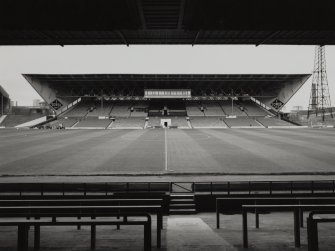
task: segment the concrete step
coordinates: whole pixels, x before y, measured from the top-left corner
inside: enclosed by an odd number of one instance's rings
[[[194,199],[194,195],[192,194],[171,194],[170,197],[171,200],[178,199]]]
[[[194,199],[171,199],[170,202],[170,204],[192,204],[194,203]]]
[[[196,211],[196,209],[171,209],[170,208],[169,213],[173,215],[190,214],[194,214],[198,213]]]
[[[195,204],[170,204],[170,209],[193,209],[195,208]]]

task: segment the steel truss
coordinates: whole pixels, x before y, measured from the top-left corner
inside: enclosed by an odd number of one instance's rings
[[[333,116],[329,91],[326,68],[325,47],[323,46],[317,46],[315,50],[314,68],[313,73],[313,78],[310,97],[308,111],[307,118],[309,118],[311,114],[315,114],[317,116],[322,115],[322,121],[325,121],[325,115],[330,114],[331,118]]]

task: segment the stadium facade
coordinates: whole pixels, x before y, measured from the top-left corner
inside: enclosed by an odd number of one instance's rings
[[[264,118],[275,117],[289,100],[301,87],[311,75],[307,74],[237,74],[233,75],[213,74],[92,74],[60,75],[25,74],[24,77],[54,111],[57,116],[57,122],[67,127],[88,128],[102,128],[127,127],[138,128],[159,127],[164,126],[185,128],[206,127],[267,127],[268,121],[263,122]]]

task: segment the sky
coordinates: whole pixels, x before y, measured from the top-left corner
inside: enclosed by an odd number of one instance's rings
[[[18,101],[18,105],[32,105],[33,99],[42,99],[20,74],[73,74],[108,73],[112,74],[121,73],[127,73],[158,74],[162,73],[177,74],[311,74],[313,69],[315,46],[289,46],[263,45],[256,47],[252,45],[198,45],[193,47],[189,45],[132,45],[128,47],[121,45],[110,45],[88,46],[0,46],[0,83],[9,94],[12,101]],[[335,50],[335,46],[326,46],[326,52],[328,79],[332,105],[335,106]],[[308,106],[312,76],[286,106],[284,110],[288,111],[295,106]]]

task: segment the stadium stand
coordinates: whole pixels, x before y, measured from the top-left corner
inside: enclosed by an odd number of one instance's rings
[[[83,117],[88,115],[90,109],[95,107],[95,106],[94,102],[90,101],[82,101],[69,110],[62,114],[62,117]],[[92,110],[93,112],[93,109]]]
[[[185,128],[189,128],[189,126],[185,117],[172,117],[171,121],[171,125],[172,127]]]
[[[119,102],[115,102],[112,110],[111,111],[110,115],[114,117],[129,117],[130,115],[131,102],[125,101],[117,101]]]
[[[149,117],[148,124],[148,126],[149,128],[154,127],[161,127],[161,122],[160,124],[161,120],[160,119],[162,118],[158,117]]]
[[[231,128],[251,128],[249,127],[263,128],[263,126],[253,119],[248,117],[238,117],[234,118],[224,118],[224,122]]]
[[[201,109],[202,106],[200,102],[195,102],[189,101],[186,103],[186,107],[187,115],[190,116],[204,116],[204,112]]]
[[[4,119],[0,125],[0,126],[9,127],[14,127],[16,126],[24,123],[41,117],[41,114],[35,114],[21,115],[9,114],[11,115],[7,115],[5,119]]]
[[[245,112],[241,111],[240,106],[234,101],[233,111],[232,108],[232,102],[229,100],[225,101],[220,101],[219,103],[221,106],[225,114],[230,115],[243,116],[247,116],[247,114]]]
[[[112,121],[113,120],[107,119],[100,119],[96,117],[87,117],[82,119],[73,127],[78,128],[88,128],[105,129]]]
[[[240,103],[240,105],[244,108],[244,112],[249,116],[266,116],[270,114],[261,107],[254,102],[250,100],[246,100]]]
[[[160,102],[153,102],[151,101],[149,105],[148,117],[149,116],[161,116],[163,115],[164,105]]]
[[[227,125],[224,123],[223,118],[224,117],[216,117],[212,116],[210,117],[203,117],[193,116],[195,117],[190,117],[190,122],[193,128],[227,128]]]
[[[145,120],[146,119],[139,117],[138,117],[120,118],[122,117],[118,118],[115,118],[115,120],[112,125],[111,128],[117,128],[121,129],[124,128],[128,128],[143,129],[144,128]]]
[[[205,116],[221,116],[225,115],[225,114],[222,108],[218,103],[214,101],[210,102],[206,101],[208,102],[202,102],[202,104],[204,108],[204,112]]]
[[[67,118],[60,118],[47,124],[47,126],[49,126],[54,129],[58,127],[61,127],[70,128],[76,124],[79,120],[79,118],[71,118],[65,117]]]
[[[257,121],[259,122],[266,127],[282,127],[295,126],[295,125],[283,120],[277,118],[271,117],[257,117]]]
[[[110,101],[105,101],[104,100],[103,105],[102,107],[101,104],[97,104],[101,102],[99,102],[95,104],[95,108],[93,110],[89,110],[87,116],[92,117],[97,117],[101,116],[105,117],[109,117],[110,114],[113,107],[113,103]]]
[[[135,102],[132,106],[130,116],[133,117],[147,117],[148,115],[148,103],[146,102]]]
[[[185,116],[187,115],[186,110],[185,103],[182,101],[178,100],[174,100],[170,102],[166,102],[165,106],[167,109],[167,115],[172,116]]]

